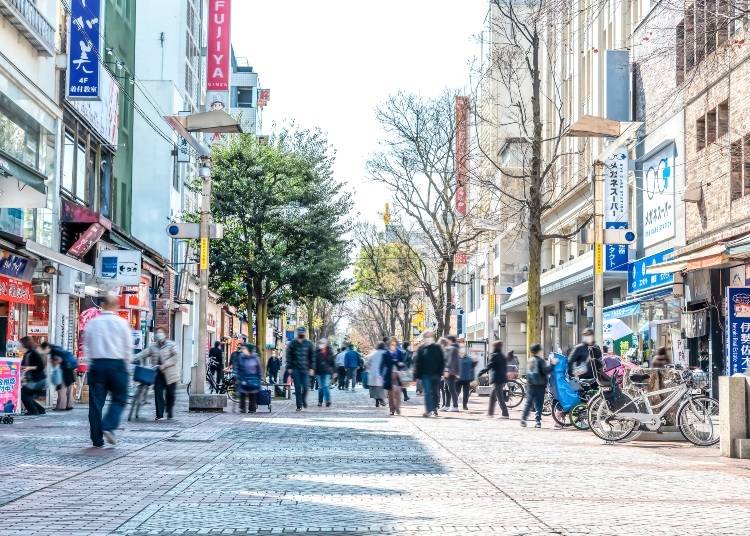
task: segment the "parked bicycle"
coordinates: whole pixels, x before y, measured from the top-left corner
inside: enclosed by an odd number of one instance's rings
[[[137,385],[130,403],[130,408],[127,421],[139,418],[139,411],[146,401],[148,391],[155,381],[157,372],[154,368],[136,365],[134,369],[133,380]]]
[[[236,402],[240,399],[236,392],[234,375],[231,373],[226,373],[224,374],[221,382],[217,382],[213,374],[207,369],[205,379],[210,393],[217,394],[226,394],[232,402]],[[189,382],[186,388],[188,396],[191,394],[191,386],[192,382]]]
[[[696,389],[692,372],[688,370],[681,373],[675,386],[654,391],[645,391],[645,381],[650,377],[645,374],[634,374],[630,376],[632,388],[630,392],[622,391],[614,380],[609,389],[596,395],[589,404],[588,419],[592,432],[605,441],[614,442],[636,439],[642,431],[657,431],[666,423],[665,416],[673,407],[679,404],[676,420],[677,427],[686,440],[698,446],[712,446],[719,442],[719,404],[717,400],[703,393],[702,389]],[[651,398],[664,396],[660,402],[652,403]]]

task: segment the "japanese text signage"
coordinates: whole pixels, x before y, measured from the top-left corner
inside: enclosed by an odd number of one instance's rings
[[[628,274],[628,293],[638,293],[668,284],[674,283],[674,277],[673,273],[650,274],[646,272],[647,267],[664,262],[672,258],[673,250],[671,248],[656,254],[639,259],[631,263]]]
[[[139,286],[141,279],[141,252],[136,250],[107,250],[101,252],[97,264],[97,275],[101,281],[115,285],[130,286]]]
[[[0,275],[2,275],[18,279],[29,281],[32,279],[36,263],[29,259],[0,250]]]
[[[643,213],[642,235],[644,248],[666,240],[675,236],[675,185],[674,160],[675,148],[674,144],[670,144],[642,162],[642,186],[641,190]]]
[[[750,364],[750,287],[726,287],[726,326],[725,330],[726,336],[725,352],[726,362],[726,374],[731,375],[744,372]]]
[[[209,0],[208,7],[208,38],[207,61],[207,91],[229,91],[230,49],[230,0]]]
[[[469,101],[467,96],[457,96],[455,100],[456,127],[455,142],[455,161],[454,165],[456,181],[455,202],[456,213],[460,215],[467,215],[468,190],[469,136]]]
[[[1,358],[0,361],[0,414],[11,414],[20,413],[21,370],[22,359]]]
[[[66,94],[68,99],[72,100],[81,99],[93,99],[98,100],[100,96],[100,83],[101,65],[99,60],[101,37],[102,9],[101,0],[70,0],[70,16],[68,52],[67,81]]]
[[[605,185],[604,214],[605,229],[627,229],[629,225],[629,195],[627,179],[628,169],[628,158],[626,149],[618,148],[605,160],[605,172],[604,181]],[[604,267],[607,272],[618,271],[622,272],[627,271],[629,258],[628,253],[628,246],[624,244],[608,244],[605,249],[604,258]]]
[[[34,296],[32,286],[27,282],[8,278],[4,276],[0,276],[0,300],[30,305],[34,305]]]

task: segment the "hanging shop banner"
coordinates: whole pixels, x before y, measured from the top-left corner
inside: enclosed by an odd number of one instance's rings
[[[102,14],[102,0],[71,0],[68,33],[69,34],[66,97],[70,100],[98,100],[100,96],[100,79],[101,71],[100,54]]]
[[[674,165],[675,145],[671,143],[642,162],[641,168],[642,178],[641,196],[643,211],[643,223],[642,228],[643,246],[648,247],[671,238],[675,236],[675,180]]]
[[[231,4],[230,0],[208,0],[208,31],[206,87],[208,92],[207,97],[209,105],[213,108],[229,108],[229,87],[231,47],[230,42],[230,22]]]
[[[689,367],[689,351],[686,340],[682,338],[682,333],[681,329],[670,329],[670,334],[672,342],[672,360],[674,365],[679,365],[686,369]]]
[[[730,376],[737,373],[744,373],[750,364],[750,287],[726,287],[726,324],[725,328],[726,338],[725,350],[726,366],[726,373]]]
[[[646,267],[664,262],[671,259],[673,255],[673,249],[671,248],[656,254],[636,260],[630,264],[628,275],[628,294],[638,293],[665,285],[675,282],[673,273],[654,274],[646,274]]]
[[[455,204],[456,213],[460,215],[467,215],[468,189],[469,159],[469,99],[465,96],[456,96],[455,101],[456,128],[455,139],[455,161],[454,166],[456,181]]]
[[[13,358],[2,358],[0,361],[0,414],[14,414],[20,412],[21,376],[21,368],[22,360]]]
[[[115,285],[130,286],[136,287],[140,284],[141,278],[141,252],[137,250],[105,250],[100,252],[97,264],[97,276],[101,281]]]
[[[629,225],[629,195],[627,178],[629,163],[626,149],[621,147],[611,153],[605,162],[605,173],[604,180],[605,184],[604,215],[605,229],[627,229]],[[604,269],[608,272],[624,272],[628,270],[628,246],[621,244],[608,244],[605,249],[604,258]]]
[[[0,276],[0,300],[23,304],[30,305],[34,305],[34,296],[32,286],[31,284],[27,282],[9,278],[4,276]]]
[[[30,259],[13,254],[6,251],[0,250],[0,275],[27,281],[31,281],[36,266],[36,262]]]
[[[70,248],[67,253],[72,256],[80,259],[86,254],[103,235],[106,230],[104,226],[99,223],[92,223],[79,237],[76,241]]]

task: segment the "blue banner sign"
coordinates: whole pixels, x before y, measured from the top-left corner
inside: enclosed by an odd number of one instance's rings
[[[36,264],[36,263],[29,259],[0,250],[0,275],[31,282]]]
[[[628,293],[631,294],[653,289],[674,282],[674,273],[649,274],[645,271],[647,267],[661,263],[670,260],[673,254],[673,249],[671,248],[659,253],[636,260],[630,264],[628,275]]]
[[[725,350],[726,366],[725,374],[730,375],[744,372],[750,364],[750,287],[726,287],[726,324],[725,328],[726,338]]]
[[[629,246],[625,244],[607,244],[605,248],[605,271],[610,272],[624,272],[628,271],[629,261]],[[604,225],[606,229],[628,229],[628,222],[608,222]]]
[[[100,52],[102,12],[101,0],[71,0],[68,52],[67,81],[66,94],[68,99],[75,100],[98,100],[100,96],[100,77],[101,73]]]

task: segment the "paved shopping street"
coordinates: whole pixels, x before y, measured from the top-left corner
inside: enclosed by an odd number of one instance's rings
[[[372,408],[363,390],[354,393],[334,391],[335,403],[330,409],[313,407],[298,415],[288,401],[275,402],[272,413],[244,414],[189,414],[182,409],[175,421],[125,423],[117,447],[99,450],[88,449],[85,407],[35,418],[18,418],[15,424],[0,429],[0,446],[7,460],[0,472],[0,513],[4,535],[93,535],[258,534],[284,532],[348,534],[402,533],[413,534],[465,533],[536,534],[700,534],[745,535],[750,525],[750,462],[719,458],[717,449],[699,449],[676,443],[640,443],[606,446],[589,433],[552,429],[551,420],[540,430],[519,428],[517,410],[507,422],[482,416],[487,398],[473,398],[470,411],[435,419],[423,419],[416,398],[405,406],[403,417],[388,417],[388,410]]]

